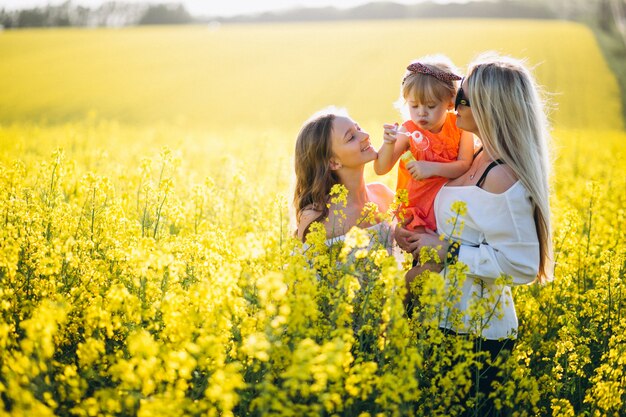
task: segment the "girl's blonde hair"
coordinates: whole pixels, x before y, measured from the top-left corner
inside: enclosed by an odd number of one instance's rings
[[[406,104],[409,97],[421,103],[438,102],[453,102],[458,88],[458,81],[452,80],[448,82],[431,75],[409,70],[412,64],[421,64],[434,73],[449,74],[457,74],[458,72],[455,66],[449,58],[443,55],[429,55],[412,61],[403,75],[400,90],[400,94],[394,105],[402,114],[403,118],[410,119]]]
[[[322,212],[321,218],[328,214],[327,201],[332,186],[340,182],[339,177],[330,167],[330,160],[332,156],[332,144],[331,140],[333,123],[336,115],[322,110],[316,114],[303,125],[297,137],[295,149],[295,164],[296,184],[294,194],[294,205],[296,212],[296,221],[299,222],[302,211],[310,208]]]
[[[506,165],[510,167],[530,194],[534,207],[534,216],[540,247],[540,264],[537,278],[541,282],[552,278],[552,251],[549,194],[550,157],[548,144],[549,140],[548,124],[543,101],[540,96],[539,88],[530,72],[521,61],[508,57],[486,55],[469,65],[467,80],[467,95],[469,99],[473,117],[477,125],[484,148],[490,157],[502,159]]]

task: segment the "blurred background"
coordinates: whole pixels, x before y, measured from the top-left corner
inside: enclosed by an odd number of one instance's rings
[[[291,160],[295,137],[302,122],[319,109],[331,105],[342,107],[371,135],[374,146],[378,147],[383,123],[402,122],[393,104],[398,97],[401,78],[407,63],[420,56],[439,53],[449,56],[463,75],[468,64],[482,52],[491,51],[524,59],[544,88],[554,129],[623,129],[626,81],[625,0],[514,0],[443,2],[420,1],[314,0],[288,1],[207,1],[191,0],[175,2],[75,0],[71,1],[2,0],[0,8],[0,128],[12,129],[3,135],[13,152],[30,151],[47,154],[57,147],[76,151],[81,159],[89,142],[93,153],[108,152],[117,158],[134,156],[133,166],[143,154],[156,154],[163,145],[178,150],[198,175],[218,176],[224,169],[224,158],[236,161],[237,171],[259,178],[268,178],[273,187],[285,189],[293,170]],[[393,174],[382,179],[393,187]],[[568,140],[579,133],[566,133]]]
[[[240,125],[243,118],[260,127],[276,126],[278,119],[290,118],[284,122],[297,122],[320,106],[334,104],[356,111],[367,106],[378,119],[396,117],[391,104],[397,95],[398,80],[407,61],[427,53],[449,54],[461,69],[478,53],[487,50],[529,58],[561,110],[570,115],[568,125],[585,126],[597,105],[586,111],[584,102],[567,97],[585,88],[599,61],[605,59],[619,86],[614,91],[596,91],[605,103],[617,96],[623,110],[626,85],[626,0],[505,0],[445,2],[342,0],[259,1],[243,0],[225,2],[192,0],[176,2],[79,0],[3,0],[0,4],[0,24],[5,33],[0,37],[0,123],[28,120],[49,123],[81,119],[90,114],[127,123],[164,121],[207,127]],[[543,34],[537,26],[520,23],[519,19],[549,26],[556,21],[582,23],[591,29],[604,57],[580,56],[589,53],[577,47],[578,38],[562,39],[557,26],[551,26],[555,32]],[[548,80],[546,65],[557,65],[577,65],[579,70]],[[262,103],[247,109],[251,94],[263,98]],[[468,29],[454,20],[476,18]],[[91,28],[91,31],[58,31],[51,28]],[[347,61],[362,59],[368,64],[366,69]],[[387,46],[374,42],[387,35]],[[24,30],[45,28],[45,33]],[[572,73],[581,74],[585,79],[573,78]],[[335,23],[352,21],[352,25]]]

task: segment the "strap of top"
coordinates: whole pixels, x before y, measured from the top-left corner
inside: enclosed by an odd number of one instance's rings
[[[483,147],[482,146],[474,153],[473,158],[475,158],[483,151]]]
[[[501,159],[497,159],[497,160],[492,161],[485,170],[481,176],[476,184],[477,187],[482,188],[483,183],[486,179],[487,175],[491,169],[492,169],[496,166],[504,163]]]

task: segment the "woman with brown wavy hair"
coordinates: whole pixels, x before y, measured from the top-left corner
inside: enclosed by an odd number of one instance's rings
[[[351,227],[372,228],[381,227],[382,223],[375,220],[363,218],[363,211],[367,203],[375,203],[380,214],[386,212],[393,199],[393,192],[381,183],[365,184],[364,173],[365,164],[377,159],[377,153],[371,145],[369,134],[365,132],[347,115],[331,111],[321,111],[308,120],[301,129],[296,141],[295,160],[296,186],[294,196],[294,205],[296,210],[297,232],[298,238],[304,241],[312,223],[316,221],[322,222],[326,229],[326,237],[330,240],[343,237]],[[330,202],[330,189],[336,184],[342,184],[348,191],[344,207],[338,207]]]

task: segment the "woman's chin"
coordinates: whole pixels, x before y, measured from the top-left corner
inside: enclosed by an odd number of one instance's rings
[[[366,151],[363,152],[366,159],[366,162],[370,162],[378,158],[378,154],[371,146],[370,149]]]

